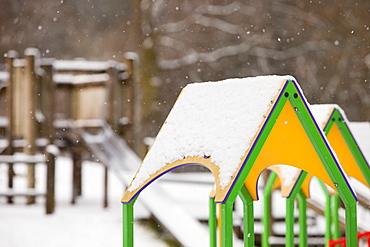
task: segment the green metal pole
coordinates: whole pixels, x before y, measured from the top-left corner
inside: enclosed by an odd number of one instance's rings
[[[253,200],[250,194],[245,186],[243,186],[240,191],[239,194],[241,199],[243,203],[243,213],[244,239],[244,246],[247,247],[253,247],[255,246],[255,242],[254,221],[254,213]]]
[[[217,245],[217,217],[216,208],[216,204],[214,201],[214,197],[211,197],[209,200],[209,218],[208,222],[210,234],[210,247],[216,247]]]
[[[340,237],[339,217],[339,211],[338,213],[339,207],[340,199],[338,194],[334,194],[336,195],[332,196],[332,201],[333,209],[332,213],[333,231],[333,239],[339,239]]]
[[[345,214],[346,234],[346,246],[357,246],[358,242],[357,235],[358,234],[357,227],[357,203],[355,200],[349,204],[345,204]]]
[[[133,247],[134,245],[134,204],[136,200],[136,198],[129,203],[123,203],[122,206],[122,220],[123,240],[123,247]]]
[[[298,198],[299,216],[299,247],[306,247],[308,246],[308,242],[307,223],[307,202],[306,197],[302,190],[301,190],[297,197]]]
[[[263,197],[264,195],[264,202],[263,200],[264,208],[264,213],[262,219],[263,224],[262,243],[262,247],[269,247],[269,240],[268,240],[271,233],[270,232],[270,220],[271,210],[270,206],[272,187],[277,177],[277,174],[273,172],[272,171],[268,179],[265,187]]]
[[[226,202],[221,204],[221,247],[229,247],[233,246],[233,202],[228,200]]]
[[[287,198],[286,201],[286,243],[286,247],[294,247],[294,199]]]
[[[301,189],[303,182],[307,175],[307,173],[308,172],[302,171],[295,185],[288,198],[286,198],[286,246],[290,247],[294,246],[294,206],[295,200],[301,190]]]
[[[325,241],[325,247],[328,247],[329,245],[329,241],[332,237],[331,232],[332,219],[331,218],[331,197],[326,188],[324,183],[320,180],[319,181],[319,182],[325,195],[326,201],[324,214],[326,221]]]

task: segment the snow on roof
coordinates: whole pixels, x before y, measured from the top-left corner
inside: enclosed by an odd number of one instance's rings
[[[126,69],[126,65],[125,64],[110,60],[111,61],[88,61],[81,59],[77,59],[73,60],[55,60],[53,63],[54,68],[57,70],[70,70],[91,71],[103,71],[109,68],[110,67],[114,67],[121,70],[125,70]]]
[[[100,82],[105,82],[109,80],[109,75],[106,73],[101,73],[99,74],[85,74],[81,75],[63,74],[55,74],[53,80],[57,83],[69,84],[73,84],[77,85],[80,84],[84,84]]]
[[[229,185],[230,179],[236,171],[264,119],[264,115],[268,112],[271,102],[278,94],[286,80],[296,80],[290,76],[261,76],[249,78],[232,79],[216,82],[196,83],[187,85],[183,90],[166,120],[154,143],[145,158],[129,189],[132,192],[141,186],[152,175],[169,164],[185,157],[201,156],[200,157],[208,156],[220,170],[219,178],[221,187]]]
[[[370,123],[368,122],[350,122],[349,125],[350,130],[354,137],[356,141],[367,161],[370,165]]]
[[[330,117],[332,113],[333,108],[339,110],[342,116],[347,123],[348,121],[344,112],[340,106],[336,104],[319,104],[317,105],[310,105],[310,109],[315,118],[316,121],[321,128],[324,128]]]
[[[283,186],[287,187],[291,185],[294,183],[301,172],[301,169],[296,168],[296,167],[285,165],[273,165],[276,167],[280,170],[280,174],[282,177],[282,182]]]

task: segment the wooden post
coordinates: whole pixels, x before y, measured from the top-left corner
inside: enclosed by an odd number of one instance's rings
[[[72,172],[72,198],[71,203],[75,205],[76,201],[77,196],[81,196],[82,194],[82,167],[81,150],[77,147],[73,147],[72,150],[73,167]]]
[[[55,206],[55,161],[56,157],[59,153],[59,151],[57,147],[53,145],[49,145],[46,149],[47,174],[46,189],[46,200],[45,204],[46,210],[46,214],[51,214],[54,212]]]
[[[35,64],[36,56],[38,56],[38,52],[36,49],[28,48],[25,52],[25,60],[26,62],[25,67],[24,86],[23,84],[24,92],[24,99],[23,103],[25,104],[24,113],[24,128],[23,132],[25,143],[24,149],[24,153],[28,155],[34,155],[36,150],[35,143],[36,135],[35,130],[36,130],[35,107],[35,77],[36,79]],[[28,164],[27,188],[35,188],[35,164]],[[31,196],[27,198],[27,204],[35,204],[35,196]]]
[[[54,119],[55,103],[55,99],[54,97],[55,93],[55,89],[56,87],[53,80],[53,72],[52,63],[48,63],[50,64],[43,65],[42,68],[45,72],[45,77],[43,78],[42,85],[41,95],[42,99],[41,105],[42,111],[44,115],[46,120],[44,125],[43,126],[44,130],[43,131],[45,137],[49,140],[49,144],[53,144],[55,132],[54,127]]]
[[[127,99],[125,103],[126,107],[126,115],[130,121],[129,124],[127,134],[124,135],[129,145],[135,152],[140,158],[143,158],[146,152],[146,148],[143,142],[142,121],[142,110],[140,97],[141,91],[139,83],[139,79],[136,72],[139,66],[138,63],[138,57],[136,53],[129,52],[125,54],[125,62],[127,66],[127,70],[129,74],[129,78],[125,81],[126,87],[126,91]]]
[[[107,108],[106,115],[105,117],[108,123],[114,131],[115,133],[120,134],[119,124],[119,120],[121,116],[121,110],[122,106],[121,99],[122,99],[121,95],[121,81],[119,78],[119,72],[116,66],[115,62],[111,62],[111,63],[107,70],[107,74],[109,75],[109,79],[106,86],[106,94],[107,100],[106,98]]]
[[[7,107],[6,111],[8,122],[6,134],[7,139],[8,143],[8,146],[5,152],[6,154],[11,155],[13,154],[13,145],[12,143],[14,138],[13,133],[13,125],[14,119],[13,115],[14,111],[13,106],[13,92],[14,68],[13,63],[14,59],[18,57],[18,53],[12,50],[8,52],[7,61],[7,68],[9,76],[8,81],[6,96],[6,107]],[[8,163],[8,188],[11,189],[13,188],[14,169],[12,163]],[[13,202],[13,198],[14,197],[10,196],[7,199],[8,204],[12,204]]]
[[[125,109],[124,115],[129,121],[129,122],[125,129],[125,133],[124,135],[127,142],[130,147],[136,152],[135,148],[134,131],[134,112],[135,92],[133,82],[134,78],[133,67],[134,60],[132,58],[128,58],[124,60],[127,67],[128,78],[124,81],[125,87],[122,87],[122,95],[125,95],[125,103],[124,101]]]
[[[104,194],[103,203],[103,207],[106,208],[108,207],[108,174],[109,170],[107,166],[105,164],[104,166]]]

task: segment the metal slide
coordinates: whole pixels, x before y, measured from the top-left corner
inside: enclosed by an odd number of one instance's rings
[[[139,201],[180,243],[183,246],[209,246],[208,232],[207,227],[203,225],[180,205],[172,199],[164,190],[159,183],[153,182],[139,197]],[[83,128],[78,128],[78,132],[92,152],[103,164],[114,170],[120,181],[126,186],[128,186],[137,170],[141,164],[141,159],[129,147],[123,139],[116,135],[106,122],[102,121],[100,128],[88,131]]]

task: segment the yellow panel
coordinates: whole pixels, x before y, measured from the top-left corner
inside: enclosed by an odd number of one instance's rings
[[[348,175],[358,180],[365,185],[369,185],[368,184],[356,161],[349,148],[339,128],[336,124],[335,125],[334,123],[326,137],[328,138],[330,144],[335,151],[342,166],[347,175]]]
[[[257,200],[256,189],[256,185],[259,175],[263,170],[272,165],[281,164],[293,166],[303,170],[317,177],[335,189],[335,188],[326,170],[319,157],[289,101],[287,101],[267,139],[250,172],[245,181],[245,184],[254,200]]]

